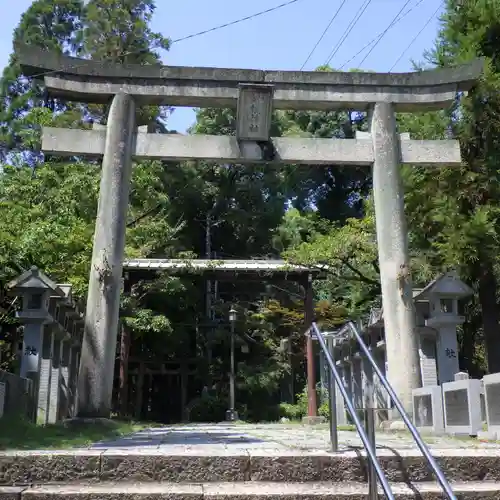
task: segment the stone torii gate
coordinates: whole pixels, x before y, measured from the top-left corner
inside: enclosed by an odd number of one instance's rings
[[[103,155],[99,202],[89,283],[78,395],[78,416],[108,416],[110,412],[127,210],[132,158],[162,159],[171,161],[208,160],[224,163],[246,163],[372,165],[377,234],[383,302],[389,381],[410,413],[412,390],[420,386],[418,351],[412,306],[412,291],[400,164],[457,165],[461,162],[459,146],[455,140],[415,141],[396,132],[395,112],[413,112],[439,109],[454,101],[457,92],[470,90],[482,71],[482,60],[454,68],[400,74],[275,71],[157,66],[124,65],[78,59],[23,46],[18,53],[25,76],[42,74],[47,91],[51,96],[80,102],[111,103],[107,126],[86,131],[43,127],[42,150],[47,153],[61,155]],[[238,108],[236,137],[199,135],[187,136],[153,134],[135,126],[135,106],[155,105]],[[328,111],[342,108],[370,112],[370,132],[351,139],[270,138],[271,113],[273,109],[316,110]],[[310,390],[309,415],[316,415],[314,391]],[[313,384],[313,368],[309,365],[309,385]],[[312,351],[312,339],[307,339],[307,350]]]

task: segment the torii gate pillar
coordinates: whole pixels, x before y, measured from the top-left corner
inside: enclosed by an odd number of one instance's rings
[[[420,362],[413,304],[406,220],[404,213],[404,195],[401,174],[401,157],[400,138],[397,132],[394,108],[391,103],[383,102],[375,104],[369,114],[370,120],[370,133],[373,144],[374,157],[373,168],[373,192],[375,208],[376,227],[386,344],[386,358],[388,369],[388,379],[406,410],[412,409],[412,390],[421,386],[420,373]]]
[[[92,260],[89,283],[78,383],[76,412],[79,417],[110,417],[111,409],[122,275],[122,267],[125,243],[126,220],[128,208],[132,161],[132,149],[136,132],[135,123],[135,100],[128,94],[121,93],[114,96],[109,112],[106,131],[97,216],[94,236]]]

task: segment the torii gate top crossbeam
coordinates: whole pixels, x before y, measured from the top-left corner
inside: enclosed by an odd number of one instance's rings
[[[115,95],[121,92],[129,93],[139,104],[150,104],[197,107],[236,107],[240,83],[272,84],[274,88],[273,108],[278,109],[325,110],[344,108],[362,110],[377,102],[392,102],[396,111],[421,111],[441,108],[454,100],[458,91],[468,91],[482,72],[483,60],[476,60],[460,67],[404,73],[324,72],[274,71],[173,66],[116,64],[70,57],[24,45],[18,47],[19,60],[25,76],[43,76],[46,88],[52,96],[83,102],[101,103],[107,102]]]

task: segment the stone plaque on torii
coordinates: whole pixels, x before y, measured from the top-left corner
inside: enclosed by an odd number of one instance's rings
[[[160,159],[169,161],[208,160],[223,163],[246,163],[372,165],[377,234],[389,373],[388,378],[406,409],[411,412],[412,390],[420,385],[418,351],[415,334],[407,235],[400,164],[457,165],[461,163],[459,144],[455,140],[416,141],[396,132],[395,112],[427,111],[443,108],[455,100],[457,92],[469,90],[480,75],[483,65],[481,59],[460,67],[401,74],[365,73],[273,71],[157,66],[124,65],[78,59],[23,46],[17,50],[24,75],[42,75],[46,89],[51,96],[80,102],[111,103],[107,127],[84,131],[44,127],[42,148],[45,153],[73,156],[82,155],[103,156],[100,194],[86,312],[85,330],[81,358],[78,410],[79,416],[108,416],[110,412],[125,232],[132,158]],[[197,135],[189,136],[154,134],[134,125],[136,105],[154,105],[237,108],[236,137]],[[272,109],[317,110],[353,109],[370,113],[370,131],[351,139],[274,138],[269,135]],[[309,337],[307,347],[310,352],[313,344]]]

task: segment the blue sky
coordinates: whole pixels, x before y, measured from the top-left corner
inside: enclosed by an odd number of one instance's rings
[[[170,65],[201,66],[296,70],[300,68],[340,4],[342,0],[299,0],[294,4],[245,22],[174,44],[169,52],[163,54],[164,63]],[[157,9],[153,22],[153,29],[174,40],[254,13],[281,4],[285,0],[254,0],[247,2],[240,0],[184,0],[180,1],[156,0]],[[400,22],[390,29],[361,67],[376,71],[389,71],[409,43],[424,26],[439,4],[439,0],[421,0],[420,4]],[[407,0],[372,0],[364,14],[330,63],[334,67],[339,66],[349,59],[386,27],[403,6]],[[347,0],[325,37],[304,69],[312,69],[324,63],[349,23],[365,0]],[[21,14],[32,4],[31,0],[0,0],[0,67],[5,67],[11,50],[12,33],[19,21]],[[411,69],[411,59],[421,59],[424,50],[432,46],[438,27],[438,17],[434,17],[393,71],[407,71]],[[194,112],[189,109],[176,108],[169,122],[169,127],[184,132],[194,121]],[[362,52],[349,66],[357,67],[366,52]],[[419,0],[410,0],[406,10],[418,4]]]

